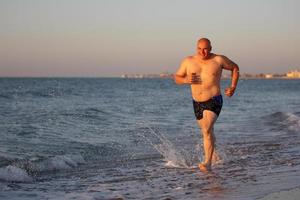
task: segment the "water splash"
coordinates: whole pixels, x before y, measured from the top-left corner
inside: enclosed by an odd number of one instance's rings
[[[162,134],[156,131],[152,128],[148,126],[146,126],[147,131],[142,131],[138,134],[142,137],[157,151],[161,154],[166,162],[166,166],[170,167],[183,168],[192,168],[196,167],[195,164],[199,162],[200,149],[200,145],[196,143],[195,147],[192,152],[183,149],[179,150],[175,147],[175,145]]]

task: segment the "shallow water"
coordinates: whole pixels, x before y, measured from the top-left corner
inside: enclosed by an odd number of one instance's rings
[[[177,86],[169,79],[149,79],[89,78],[85,79],[75,78],[1,78],[0,86],[0,199],[9,199],[163,199],[253,199],[261,197],[268,193],[300,186],[300,93],[300,80],[241,80],[236,95],[231,98],[224,97],[224,106],[215,127],[217,142],[217,151],[221,158],[213,167],[213,171],[208,174],[201,173],[196,167],[202,158],[202,149],[200,133],[194,118],[189,88],[185,86]],[[222,83],[223,88],[230,83],[225,79]]]

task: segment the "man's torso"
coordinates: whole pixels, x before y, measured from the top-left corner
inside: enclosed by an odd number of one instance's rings
[[[200,76],[200,79],[201,83],[199,84],[192,84],[191,87],[192,95],[194,100],[199,101],[205,101],[213,97],[221,94],[220,89],[220,82],[222,70],[222,67],[220,62],[220,58],[216,55],[212,54],[211,58],[206,60],[202,60],[194,56],[188,58],[189,62],[187,68],[187,74],[190,75],[193,73],[195,73]]]

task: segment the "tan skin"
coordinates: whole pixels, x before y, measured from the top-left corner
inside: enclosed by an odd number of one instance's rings
[[[221,94],[220,83],[222,71],[223,69],[232,71],[231,86],[227,87],[224,92],[226,96],[230,97],[234,94],[239,78],[239,66],[223,55],[218,55],[211,53],[211,46],[210,41],[205,38],[201,38],[197,44],[197,53],[184,59],[181,64],[174,77],[175,84],[187,84],[191,85],[191,92],[194,100],[200,102],[206,101]],[[208,172],[211,168],[212,160],[215,154],[215,147],[214,124],[217,119],[217,115],[213,112],[208,110],[204,110],[202,119],[197,121],[202,133],[203,138],[204,156],[204,162],[199,164],[200,171]]]

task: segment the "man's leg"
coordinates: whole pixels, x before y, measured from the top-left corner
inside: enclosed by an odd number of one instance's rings
[[[202,134],[203,138],[204,156],[204,163],[200,164],[199,165],[200,170],[205,171],[206,171],[210,170],[212,159],[214,151],[215,143],[215,138],[213,130],[214,128],[214,124],[217,118],[217,115],[213,112],[208,110],[204,110],[202,119],[197,121],[200,127]]]

